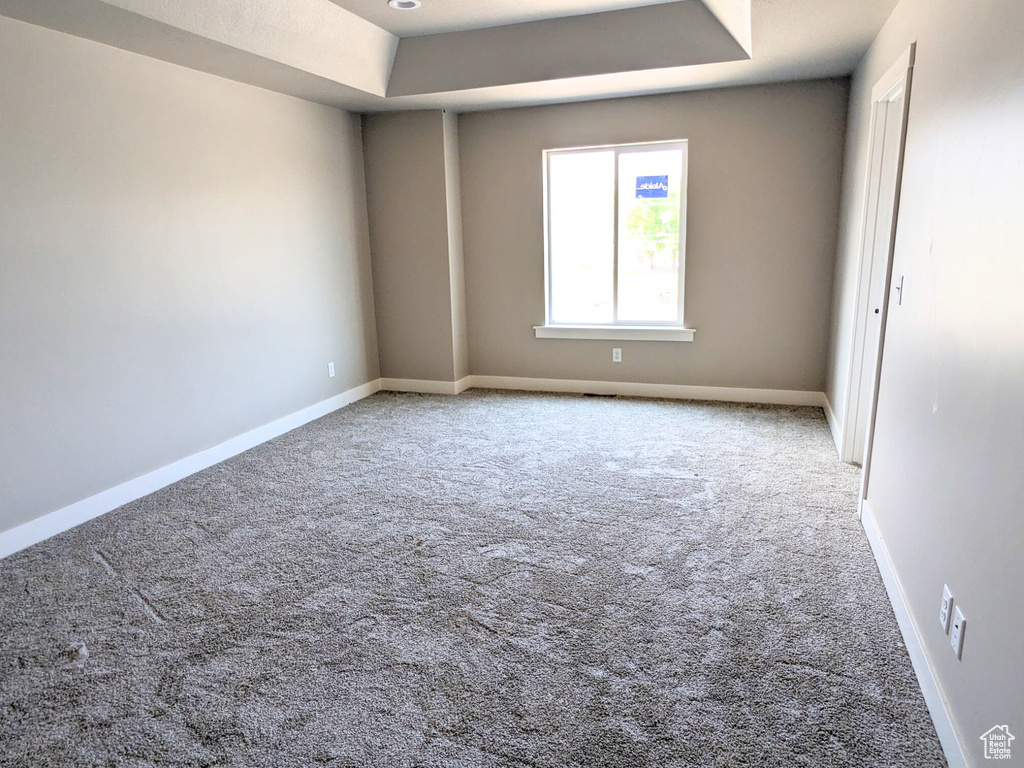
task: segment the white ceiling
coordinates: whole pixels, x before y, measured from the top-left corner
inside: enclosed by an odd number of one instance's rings
[[[463,111],[629,96],[685,90],[840,76],[851,74],[899,0],[751,0],[752,55],[749,60],[620,73],[512,85],[421,96],[391,97],[373,110],[445,107]]]
[[[495,86],[558,80],[611,73],[630,72],[747,59],[750,53],[705,3],[690,0],[486,28],[405,38],[400,39],[387,88],[386,95],[428,95],[443,91],[461,91]],[[749,17],[744,15],[735,26],[749,33]]]
[[[506,25],[524,22],[672,2],[676,0],[423,0],[420,8],[409,11],[396,10],[389,7],[386,0],[333,0],[336,4],[399,37],[415,36]]]
[[[418,11],[393,11],[379,0],[0,0],[0,14],[240,81],[353,111],[377,111],[444,107],[462,111],[646,94],[671,91],[846,75],[852,71],[899,0],[750,0],[750,47],[736,24],[724,19],[748,0],[680,0],[707,6],[738,43],[739,53],[728,60],[679,55],[680,67],[664,59],[647,62],[622,54],[643,32],[642,25],[590,52],[606,58],[583,70],[556,66],[559,53],[531,32],[531,25],[506,26],[511,23],[668,3],[672,0],[425,0]],[[429,87],[405,90],[408,96],[387,96],[393,71],[403,61],[402,46],[431,47],[439,73],[426,80]],[[474,83],[463,70],[503,67],[504,54],[488,46],[496,25],[502,26],[507,51],[518,45],[538,66],[527,67],[512,61],[490,78]],[[447,60],[444,34],[472,37],[467,45],[451,46]],[[665,15],[621,12],[629,19],[661,18]],[[679,45],[686,45],[687,35],[680,29]],[[538,77],[550,58],[551,70]]]

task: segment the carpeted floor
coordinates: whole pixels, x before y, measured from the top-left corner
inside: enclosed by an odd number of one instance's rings
[[[460,397],[378,394],[0,563],[0,763],[4,766],[439,766],[614,767],[675,766],[941,766],[945,763],[856,513],[857,471],[838,462],[822,412],[816,409],[469,391]]]

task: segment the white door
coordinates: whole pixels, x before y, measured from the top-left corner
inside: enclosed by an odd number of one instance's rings
[[[914,45],[874,88],[868,183],[865,198],[865,212],[857,293],[857,309],[841,455],[844,461],[862,463],[870,449],[870,436],[879,365],[883,347],[887,297],[889,293],[904,141],[908,112],[907,108],[914,55]]]
[[[901,91],[894,99],[880,103],[876,112],[875,135],[882,138],[873,171],[878,183],[869,198],[869,222],[873,220],[873,227],[868,232],[866,255],[867,279],[867,295],[863,353],[857,400],[855,404],[853,458],[859,463],[864,455],[866,440],[874,390],[875,368],[881,336],[881,319],[889,267],[890,244],[893,232],[894,204],[901,147],[903,112],[903,95]]]

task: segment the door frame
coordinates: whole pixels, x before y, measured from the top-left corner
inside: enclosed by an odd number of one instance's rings
[[[882,301],[878,351],[875,361],[867,359],[866,350],[867,333],[870,316],[870,281],[875,220],[869,208],[874,171],[875,153],[884,137],[877,134],[878,105],[890,102],[901,89],[903,94],[903,110],[900,130],[896,176],[892,204],[893,208],[887,259],[884,296],[888,299],[890,291],[911,93],[911,84],[917,44],[913,42],[872,89],[867,175],[862,192],[862,206],[863,212],[858,250],[858,264],[854,304],[855,312],[845,407],[842,419],[840,458],[847,463],[861,463],[867,478],[889,300]],[[867,371],[873,369],[873,385],[868,413],[863,456],[855,455],[857,417]],[[866,494],[866,481],[863,489]]]

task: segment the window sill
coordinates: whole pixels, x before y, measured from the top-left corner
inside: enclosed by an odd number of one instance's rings
[[[695,329],[667,326],[662,327],[648,326],[553,325],[552,325],[534,326],[535,337],[549,339],[577,339],[693,342]]]

